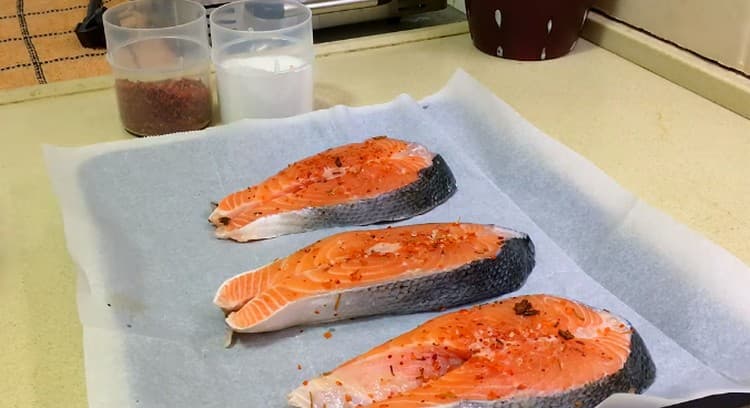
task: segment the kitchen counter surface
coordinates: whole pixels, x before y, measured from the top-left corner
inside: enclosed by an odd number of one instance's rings
[[[464,29],[429,29],[320,45],[316,65],[316,105],[321,108],[337,104],[362,105],[388,101],[403,92],[419,98],[437,91],[458,67],[466,70],[549,135],[582,154],[632,192],[718,243],[750,264],[750,121],[582,39],[571,56],[543,62],[515,62],[487,56],[474,49]],[[43,143],[72,146],[131,138],[120,128],[110,79],[96,79],[60,86],[67,91],[29,90],[29,98],[8,97],[25,100],[0,105],[2,148],[0,152],[0,228],[0,342],[4,350],[0,354],[2,407],[80,407],[86,404],[81,332],[75,304],[75,269],[65,249],[60,211],[48,183],[40,148]],[[69,95],[40,97],[57,93]]]

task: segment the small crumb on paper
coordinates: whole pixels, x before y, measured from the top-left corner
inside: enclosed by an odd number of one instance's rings
[[[326,331],[323,335],[324,338],[328,339],[332,338],[333,335],[331,331],[329,330],[330,331]]]
[[[227,329],[225,333],[224,344],[224,348],[229,348],[233,345],[234,337],[234,331],[230,329]]]

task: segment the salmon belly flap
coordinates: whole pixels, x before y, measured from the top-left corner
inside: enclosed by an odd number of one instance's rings
[[[653,382],[655,375],[654,364],[640,336],[626,321],[606,311],[598,310],[568,299],[547,295],[529,295],[511,298],[442,315],[347,362],[320,377],[307,381],[289,395],[289,404],[295,407],[333,408],[356,407],[379,408],[450,407],[559,407],[592,408],[615,392],[642,392]]]
[[[375,137],[362,142],[332,148],[289,165],[286,169],[258,184],[233,193],[222,199],[209,217],[209,221],[216,226],[216,237],[242,242],[270,238],[282,235],[335,226],[360,225],[405,219],[426,212],[450,198],[456,190],[455,178],[443,158],[418,144],[386,137]]]
[[[534,245],[526,234],[492,225],[460,223],[423,224],[346,232],[330,236],[283,258],[257,269],[240,274],[224,282],[217,292],[214,303],[228,313],[225,321],[231,329],[238,332],[264,332],[300,325],[378,314],[398,314],[437,310],[499,296],[518,289],[525,281],[534,266]]]

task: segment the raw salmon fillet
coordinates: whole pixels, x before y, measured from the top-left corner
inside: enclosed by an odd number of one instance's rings
[[[492,407],[585,408],[594,407],[614,392],[642,392],[654,381],[655,366],[640,336],[627,322],[606,311],[594,309],[574,301],[549,295],[531,295],[512,298],[440,316],[343,364],[331,372],[304,383],[289,395],[289,403],[295,407],[332,408],[355,407],[381,408],[452,407],[488,408]]]
[[[534,266],[534,245],[526,234],[489,225],[449,223],[445,224],[426,224],[340,233],[321,240],[286,257],[254,270],[236,276],[222,283],[213,302],[229,313],[225,321],[236,332],[265,332],[298,325],[379,314],[411,313],[455,306],[496,296],[519,289]]]
[[[269,238],[282,235],[335,226],[360,225],[405,219],[426,212],[447,200],[456,190],[454,176],[444,160],[421,145],[382,136],[369,139],[361,143],[350,144],[330,149],[292,164],[277,174],[258,184],[236,192],[222,199],[208,219],[216,226],[216,237],[243,242]]]

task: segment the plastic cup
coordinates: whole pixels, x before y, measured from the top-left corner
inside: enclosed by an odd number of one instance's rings
[[[121,120],[126,130],[138,136],[149,136],[181,131],[194,130],[206,127],[211,122],[212,100],[209,78],[210,72],[210,51],[205,8],[199,3],[189,0],[135,0],[122,3],[106,11],[103,16],[107,47],[107,58],[112,68],[115,79],[115,88]]]
[[[212,58],[216,70],[219,102],[222,121],[230,122],[245,118],[276,118],[292,116],[311,111],[313,107],[313,68],[314,56],[311,11],[301,2],[294,0],[244,0],[227,4],[216,9],[210,15]]]

